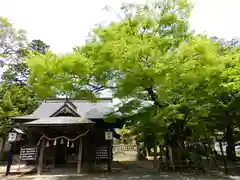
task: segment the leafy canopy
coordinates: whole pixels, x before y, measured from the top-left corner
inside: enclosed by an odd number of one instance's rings
[[[5,19],[0,17],[0,54],[1,66],[5,68],[3,68],[3,73],[1,77],[0,94],[0,135],[3,136],[5,135],[8,129],[9,124],[11,124],[11,117],[20,115],[31,114],[37,107],[38,103],[38,99],[27,82],[29,70],[26,64],[25,58],[30,55],[38,55],[41,53],[45,53],[50,47],[40,40],[34,40],[30,43],[28,43],[25,36],[25,32],[22,30],[17,30]]]
[[[161,129],[182,120],[186,124],[193,129],[197,138],[207,133],[209,121],[206,121],[210,111],[216,101],[215,96],[221,92],[239,91],[239,48],[233,48],[223,47],[218,41],[214,41],[205,36],[196,34],[189,31],[188,22],[191,11],[191,6],[188,1],[180,0],[173,1],[163,1],[155,6],[140,6],[126,5],[122,7],[125,17],[119,22],[112,23],[105,27],[99,27],[94,30],[94,35],[88,40],[84,46],[75,49],[73,53],[62,55],[56,55],[49,52],[43,55],[30,57],[28,60],[28,65],[31,71],[29,81],[37,93],[43,97],[47,97],[59,92],[70,96],[94,99],[94,92],[106,89],[111,89],[114,97],[124,100],[119,111],[123,114],[132,115],[130,122],[140,128],[157,133]],[[153,102],[148,105],[144,104],[147,100]]]

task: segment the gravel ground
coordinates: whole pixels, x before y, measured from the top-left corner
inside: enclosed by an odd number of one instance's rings
[[[226,179],[240,180],[240,176],[227,176],[219,172],[213,173],[207,173],[203,174],[197,173],[188,173],[166,172],[154,172],[151,167],[151,163],[147,166],[145,161],[145,166],[141,167],[142,166],[136,166],[136,163],[128,164],[128,169],[123,169],[110,173],[92,173],[88,175],[87,174],[79,176],[76,175],[76,169],[56,169],[52,172],[44,172],[42,176],[34,175],[25,175],[21,177],[15,175],[15,176],[11,175],[7,178],[2,174],[0,172],[0,180],[168,180],[166,179],[173,180],[228,180]],[[12,170],[16,169],[14,166]],[[3,166],[1,170],[4,170]]]
[[[83,175],[79,176],[73,175],[50,175],[32,176],[14,177],[10,178],[9,176],[8,180],[14,180],[12,179],[19,180],[168,180],[219,180],[228,180],[226,179],[240,180],[240,177],[234,177],[222,175],[206,174],[183,173],[165,172],[158,173],[150,172],[152,173],[142,172],[131,172],[127,171],[127,172],[105,173],[106,174],[100,173],[88,175]],[[1,178],[1,180],[5,180],[5,178]]]

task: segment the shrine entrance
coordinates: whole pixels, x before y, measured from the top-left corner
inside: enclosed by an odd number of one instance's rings
[[[56,167],[60,165],[61,167],[61,165],[65,165],[67,162],[67,158],[66,160],[67,154],[67,146],[68,145],[64,144],[57,143],[55,151],[55,163]]]

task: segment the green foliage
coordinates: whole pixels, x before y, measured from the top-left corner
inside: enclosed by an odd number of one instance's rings
[[[27,82],[29,72],[28,68],[26,64],[25,58],[29,56],[35,56],[46,52],[50,47],[40,40],[34,40],[28,44],[23,30],[16,30],[6,19],[0,18],[0,56],[2,64],[0,64],[4,67],[4,71],[1,78],[0,95],[1,99],[0,108],[0,121],[1,119],[0,128],[0,133],[3,137],[8,129],[8,125],[13,122],[10,121],[11,117],[23,115],[30,114],[37,108],[38,102],[36,95],[32,90],[31,86]]]
[[[50,46],[46,44],[42,41],[38,39],[39,40],[31,40],[33,41],[29,43],[28,48],[29,50],[36,54],[45,54],[47,50],[48,51],[49,50]]]

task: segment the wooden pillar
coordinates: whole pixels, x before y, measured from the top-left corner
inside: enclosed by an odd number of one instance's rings
[[[41,141],[40,150],[40,154],[38,159],[38,163],[37,174],[40,175],[43,167],[44,156],[44,152],[46,141],[46,140],[44,137]]]
[[[153,168],[156,169],[157,169],[157,144],[155,141],[154,146],[154,157]]]
[[[164,146],[162,145],[159,146],[160,150],[160,154],[159,161],[159,165],[158,170],[160,171],[162,167],[161,166],[161,165],[163,161],[163,157],[164,151],[163,153],[164,149]]]
[[[112,168],[112,159],[113,161],[112,157],[113,159],[112,148],[113,144],[113,140],[110,140],[108,150],[109,154],[107,155],[109,156],[108,163],[108,171],[111,172]]]
[[[16,142],[12,143],[11,142],[11,147],[8,153],[8,161],[6,170],[5,175],[8,176],[9,174],[12,163],[15,150],[16,144]]]
[[[82,155],[83,147],[82,137],[80,137],[79,140],[79,145],[78,156],[78,160],[77,173],[80,174],[81,172],[82,159]]]

